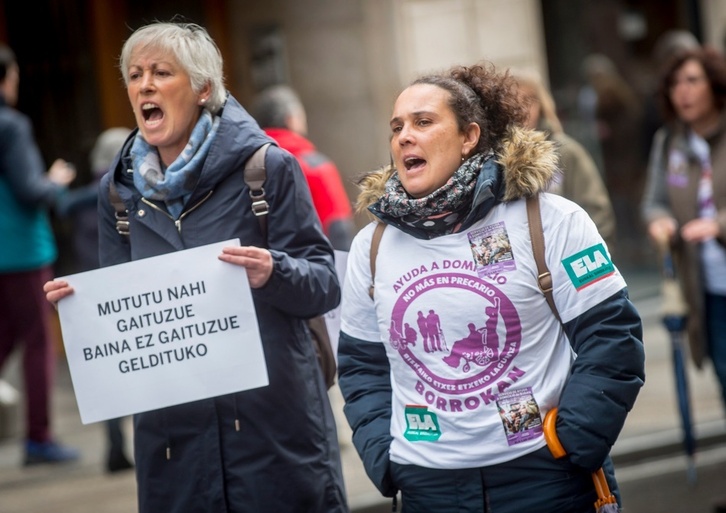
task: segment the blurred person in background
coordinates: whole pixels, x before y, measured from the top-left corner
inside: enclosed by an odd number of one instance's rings
[[[524,125],[528,128],[544,131],[550,140],[556,143],[559,156],[560,172],[549,187],[548,192],[556,193],[579,204],[593,219],[601,235],[608,245],[609,250],[612,254],[615,244],[615,217],[608,193],[596,164],[583,145],[565,133],[556,111],[554,100],[537,73],[532,71],[516,70],[513,75],[517,83],[519,96],[528,107],[528,115]]]
[[[319,216],[325,232],[335,249],[347,251],[355,233],[352,208],[336,165],[326,156],[317,150],[313,143],[306,138],[308,130],[306,111],[297,93],[290,87],[283,85],[275,85],[265,89],[254,100],[250,112],[266,133],[297,158],[310,188],[314,205]]]
[[[74,168],[61,159],[55,160],[47,173],[43,158],[35,141],[30,119],[14,108],[18,100],[19,66],[14,53],[8,46],[0,43],[0,370],[17,347],[23,348],[22,370],[26,404],[24,463],[28,465],[43,463],[60,463],[73,461],[79,458],[79,451],[62,445],[54,438],[51,427],[51,398],[56,364],[55,339],[51,322],[52,310],[44,299],[43,284],[53,276],[53,265],[57,258],[57,248],[49,217],[49,211],[67,191],[67,185],[76,177]]]
[[[702,368],[706,359],[710,359],[721,387],[723,402],[726,407],[726,248],[726,120],[724,110],[726,103],[726,62],[720,53],[710,48],[699,48],[680,53],[666,64],[661,80],[660,99],[665,124],[654,136],[648,171],[648,180],[641,208],[650,238],[657,244],[666,244],[672,250],[679,280],[689,309],[687,328],[691,356],[697,368]]]
[[[690,31],[683,29],[672,29],[661,34],[656,40],[653,47],[651,58],[651,64],[654,70],[653,77],[646,92],[644,100],[643,146],[649,155],[655,133],[664,123],[659,104],[659,92],[661,79],[660,75],[666,64],[675,56],[684,51],[696,49],[701,46],[697,38]]]
[[[603,54],[590,54],[583,60],[582,68],[586,83],[582,91],[590,91],[591,104],[582,107],[592,111],[584,115],[595,118],[603,163],[602,176],[615,213],[618,241],[618,253],[625,259],[636,256],[642,247],[637,208],[641,198],[645,177],[646,154],[641,144],[642,140],[643,106],[640,98],[611,59]],[[583,94],[583,98],[589,95]]]
[[[73,272],[82,272],[99,268],[98,243],[98,217],[97,208],[99,183],[102,177],[108,170],[114,158],[132,131],[126,127],[115,127],[103,131],[97,138],[89,155],[91,175],[91,181],[83,186],[69,191],[59,203],[57,210],[59,216],[72,221],[72,241],[74,261]]]
[[[59,217],[70,219],[75,272],[89,271],[99,267],[98,193],[101,178],[109,169],[114,159],[131,133],[131,129],[124,127],[113,127],[102,132],[97,138],[89,156],[92,178],[91,182],[82,187],[69,191],[60,203],[57,210]],[[105,463],[107,472],[115,472],[133,468],[133,464],[126,455],[124,437],[120,419],[111,419],[106,422],[108,448]]]

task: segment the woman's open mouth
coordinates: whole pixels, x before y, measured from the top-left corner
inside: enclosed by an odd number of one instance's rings
[[[164,114],[160,107],[156,104],[147,102],[141,105],[141,113],[146,125],[155,125],[161,122],[164,117]]]
[[[406,157],[403,162],[406,169],[408,171],[419,169],[426,165],[426,161],[418,157]]]

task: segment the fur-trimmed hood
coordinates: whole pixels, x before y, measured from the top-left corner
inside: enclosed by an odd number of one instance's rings
[[[502,171],[497,173],[496,183],[484,184],[489,191],[496,188],[499,201],[506,202],[534,195],[547,189],[559,170],[558,154],[556,150],[556,143],[549,140],[544,132],[514,126],[503,141],[500,150],[495,154],[494,163]],[[391,164],[369,173],[359,181],[360,192],[356,204],[357,211],[361,212],[366,210],[384,194],[386,182],[396,170]],[[483,192],[478,185],[476,194],[479,195]],[[483,170],[487,165],[490,160],[485,162]]]

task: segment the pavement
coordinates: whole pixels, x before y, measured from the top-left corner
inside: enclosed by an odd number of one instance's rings
[[[623,269],[632,298],[644,321],[646,356],[646,382],[612,452],[626,513],[716,513],[714,503],[725,494],[723,485],[726,468],[726,425],[723,406],[712,369],[708,366],[699,372],[688,362],[693,422],[698,442],[696,458],[697,482],[688,482],[685,459],[681,446],[681,433],[672,368],[669,335],[660,322],[660,284],[658,274],[654,269]],[[53,408],[54,429],[59,440],[82,451],[81,461],[65,465],[43,465],[27,468],[22,466],[21,426],[20,418],[0,419],[0,432],[9,428],[12,436],[0,439],[0,513],[133,513],[137,511],[135,478],[132,470],[108,475],[104,470],[105,423],[81,424],[70,376],[65,358],[59,358]],[[350,431],[342,416],[342,399],[336,387],[330,390],[332,404],[339,420],[339,434],[347,492],[353,513],[391,512],[390,500],[382,498],[368,480],[356,452],[350,443]],[[19,363],[16,355],[1,377],[12,386],[19,387]],[[129,446],[133,435],[129,418],[123,424]],[[0,403],[5,396],[0,386]]]

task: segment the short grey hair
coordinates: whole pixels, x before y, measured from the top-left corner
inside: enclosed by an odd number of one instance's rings
[[[262,128],[287,128],[286,118],[290,115],[295,115],[300,112],[304,112],[304,108],[300,99],[293,89],[285,85],[275,85],[267,88],[260,92],[255,98],[250,109],[250,113]]]
[[[210,95],[204,107],[214,114],[222,107],[226,98],[223,71],[223,62],[220,50],[205,29],[199,25],[192,23],[155,22],[138,29],[127,39],[122,48],[120,59],[120,68],[126,87],[129,82],[129,63],[132,53],[137,50],[158,50],[170,54],[185,71],[189,75],[192,89],[195,93],[199,93],[205,85],[209,83],[211,90]]]

